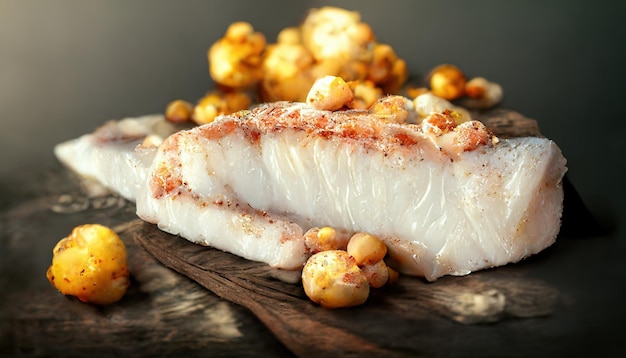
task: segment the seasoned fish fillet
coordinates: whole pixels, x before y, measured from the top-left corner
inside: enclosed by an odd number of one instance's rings
[[[148,174],[148,170],[156,152],[156,146],[141,146],[146,139],[156,137],[160,141],[176,131],[176,128],[166,123],[161,115],[152,115],[138,118],[128,118],[118,121],[109,121],[92,133],[56,145],[54,149],[55,155],[63,164],[81,175],[94,179],[127,199],[134,201],[139,185],[144,182]]]
[[[563,195],[561,180],[566,170],[565,160],[555,143],[545,138],[497,139],[477,121],[455,126],[448,113],[430,117],[420,124],[395,124],[367,111],[319,111],[300,103],[279,102],[262,105],[253,110],[222,117],[210,124],[175,133],[149,154],[139,147],[131,152],[112,143],[128,156],[122,178],[108,180],[113,189],[121,182],[127,197],[136,200],[138,216],[168,232],[248,258],[286,269],[300,269],[310,254],[301,236],[309,227],[330,226],[351,232],[363,231],[377,235],[386,242],[391,259],[390,264],[400,271],[433,280],[444,275],[464,275],[474,271],[518,261],[551,245],[559,232]],[[105,167],[90,172],[94,172],[111,173]],[[134,187],[124,180],[137,182]]]

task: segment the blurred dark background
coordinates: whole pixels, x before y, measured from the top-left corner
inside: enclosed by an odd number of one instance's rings
[[[5,204],[11,201],[25,175],[36,175],[39,168],[57,165],[51,150],[54,144],[89,132],[108,119],[162,112],[169,101],[179,98],[195,101],[214,86],[207,72],[206,50],[221,36],[230,23],[241,20],[250,22],[273,43],[280,29],[298,24],[309,8],[332,5],[360,11],[364,21],[371,25],[379,41],[390,44],[408,62],[410,73],[418,78],[440,63],[454,63],[471,76],[483,76],[500,83],[505,91],[504,106],[538,120],[543,133],[558,143],[568,160],[569,178],[593,213],[607,226],[615,230],[626,215],[623,172],[626,135],[623,101],[626,59],[626,46],[623,25],[626,2],[620,1],[244,1],[36,1],[0,0],[0,193]]]

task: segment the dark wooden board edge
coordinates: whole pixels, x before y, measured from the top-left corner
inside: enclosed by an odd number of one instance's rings
[[[330,310],[317,306],[306,297],[300,285],[280,281],[274,278],[268,265],[243,259],[216,249],[196,245],[181,238],[163,233],[152,224],[144,223],[134,229],[133,236],[148,252],[165,265],[190,278],[219,296],[249,309],[268,327],[285,346],[298,356],[309,357],[325,354],[391,356],[404,356],[406,352],[419,353],[420,340],[402,342],[398,340],[401,331],[410,332],[417,323],[444,330],[457,325],[491,324],[503,320],[545,316],[551,314],[559,300],[559,291],[543,282],[506,269],[485,271],[464,277],[447,277],[432,283],[413,277],[403,277],[397,285],[377,290],[365,305],[348,309]]]

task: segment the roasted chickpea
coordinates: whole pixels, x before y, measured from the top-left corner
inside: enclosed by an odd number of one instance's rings
[[[306,99],[306,103],[317,109],[333,111],[341,108],[352,102],[354,95],[350,87],[342,78],[333,76],[326,76],[316,80],[309,92]]]
[[[368,280],[369,283],[372,288],[379,288],[385,285],[389,278],[389,270],[383,259],[376,262],[361,266],[362,271]]]
[[[86,224],[74,228],[69,236],[59,241],[54,248],[52,263],[47,272],[46,276],[52,285],[58,289],[63,294],[77,297],[81,301],[104,305],[116,302],[122,298],[130,284],[126,250],[124,243],[114,231],[107,227],[97,224]]]
[[[387,252],[387,248],[384,242],[376,236],[366,233],[355,233],[350,239],[347,246],[347,251],[356,261],[357,265],[364,265],[377,262],[383,259]]]
[[[437,96],[447,100],[451,100],[456,99],[464,95],[466,80],[464,73],[456,66],[448,64],[444,64],[438,66],[432,70],[429,76],[429,82],[432,93]]]
[[[310,257],[303,268],[302,275],[302,281],[305,293],[311,300],[326,308],[335,308],[355,306],[365,303],[369,295],[370,287],[367,279],[353,258],[346,251],[340,250],[329,250],[320,252]]]
[[[165,118],[170,122],[175,123],[189,122],[191,120],[193,112],[193,105],[187,101],[181,100],[174,100],[168,104],[165,114]]]
[[[489,81],[482,77],[475,77],[466,83],[465,90],[468,97],[463,103],[470,108],[481,109],[485,109],[490,108],[498,104],[502,100],[503,94],[502,87],[497,83]]]
[[[411,113],[414,113],[413,106],[413,102],[405,97],[396,95],[394,96],[387,96],[382,98],[377,101],[369,108],[369,112],[375,114],[388,122],[397,123],[403,123],[407,121]]]
[[[192,118],[195,123],[200,125],[212,122],[217,116],[234,113],[241,110],[248,109],[252,102],[249,96],[244,92],[240,92],[236,91],[232,92],[227,92],[213,91],[201,98],[195,107]]]
[[[305,244],[310,252],[315,253],[330,250],[346,250],[347,244],[349,237],[346,232],[337,230],[331,227],[323,227],[319,228],[315,227],[310,229],[304,234]]]
[[[367,109],[371,107],[378,99],[383,97],[383,91],[378,87],[371,81],[349,81],[348,84],[352,90],[354,97],[352,101],[349,105],[350,108],[359,109]]]

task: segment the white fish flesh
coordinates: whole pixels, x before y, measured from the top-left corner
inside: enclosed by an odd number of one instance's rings
[[[548,139],[529,137],[496,140],[480,123],[471,122],[458,126],[450,125],[445,114],[429,118],[420,124],[395,124],[367,111],[319,111],[300,103],[279,102],[262,105],[253,110],[220,117],[210,124],[171,134],[159,147],[136,146],[131,149],[129,142],[95,140],[93,134],[59,145],[56,156],[80,173],[89,174],[136,203],[138,216],[167,232],[247,258],[290,270],[300,269],[310,254],[303,240],[303,233],[311,227],[330,226],[350,232],[369,232],[385,240],[389,250],[390,264],[404,273],[421,276],[432,281],[444,275],[464,275],[474,271],[518,261],[551,245],[559,232],[563,198],[561,181],[566,170],[565,161],[557,145]]]

